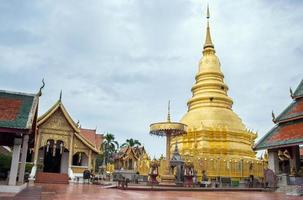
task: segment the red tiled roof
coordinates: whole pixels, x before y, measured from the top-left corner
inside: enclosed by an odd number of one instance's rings
[[[279,127],[277,131],[269,140],[269,142],[273,142],[284,141],[290,140],[303,139],[303,123],[299,123],[295,124],[292,124],[281,127]]]
[[[101,149],[101,146],[103,142],[103,135],[97,134],[96,135],[96,145],[97,149]]]
[[[24,130],[27,129],[31,129],[34,122],[34,116],[37,111],[38,107],[39,96],[36,94],[31,94],[15,92],[0,90],[0,127],[3,128],[16,129],[20,129]]]
[[[275,127],[263,138],[259,141],[255,148],[257,150],[263,149],[272,148],[279,146],[288,146],[296,144],[296,145],[301,144],[303,144],[303,120],[297,120],[286,123],[280,124]]]
[[[295,105],[286,113],[289,114],[303,113],[303,101],[297,101]]]
[[[103,136],[98,134],[97,134],[95,129],[86,129],[80,128],[80,134],[85,138],[98,149],[100,149],[103,139]]]
[[[18,99],[12,99],[4,98],[0,98],[0,120],[7,121],[11,121],[16,119],[18,113],[19,113],[22,101]]]

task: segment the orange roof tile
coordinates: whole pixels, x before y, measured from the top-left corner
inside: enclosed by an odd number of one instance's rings
[[[86,139],[93,145],[96,147],[99,147],[97,146],[101,144],[97,144],[100,142],[100,137],[98,140],[97,136],[98,137],[96,133],[96,130],[94,129],[88,129],[80,128],[80,134]]]
[[[98,149],[100,149],[103,141],[103,135],[99,134],[97,134],[95,129],[88,129],[80,128],[80,134],[86,139],[93,145]]]

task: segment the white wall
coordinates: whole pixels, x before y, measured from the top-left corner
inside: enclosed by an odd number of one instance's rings
[[[68,162],[69,152],[65,152],[65,150],[62,154],[61,160],[60,173],[68,173]]]
[[[88,156],[84,153],[83,152],[81,156],[82,156],[81,162],[81,166],[88,166]]]

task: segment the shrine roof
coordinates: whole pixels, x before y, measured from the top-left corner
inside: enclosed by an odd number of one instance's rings
[[[131,153],[133,153],[134,157],[137,158],[137,155],[134,150],[135,147],[126,146],[121,148],[120,148],[119,152],[115,155],[115,159],[120,159],[124,157],[126,157]]]
[[[256,144],[254,148],[255,150],[268,149],[279,147],[296,145],[303,144],[303,120],[296,120],[285,123],[276,125],[273,129],[272,129]]]
[[[133,149],[137,157],[139,157],[143,155],[145,153],[146,153],[144,146],[138,147],[140,146],[135,146],[137,147],[133,147]]]
[[[5,90],[0,90],[0,126],[1,128],[24,129],[31,129],[34,119],[36,113],[38,108],[38,95],[34,94],[23,93],[4,91]]]
[[[275,122],[280,123],[278,122],[290,120],[296,118],[303,118],[303,98],[299,99],[294,99],[294,101],[275,119]]]

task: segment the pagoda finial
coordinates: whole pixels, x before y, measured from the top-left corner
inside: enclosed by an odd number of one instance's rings
[[[206,37],[204,47],[204,51],[209,50],[215,51],[214,50],[214,46],[212,42],[211,37],[209,23],[210,16],[209,5],[207,5],[207,12],[206,14],[207,22]]]
[[[61,103],[62,97],[62,88],[60,92],[59,100]]]
[[[207,8],[207,19],[209,19],[210,18],[209,5],[208,3]]]
[[[170,122],[171,122],[170,109],[170,99],[168,102],[168,110],[167,121]]]

